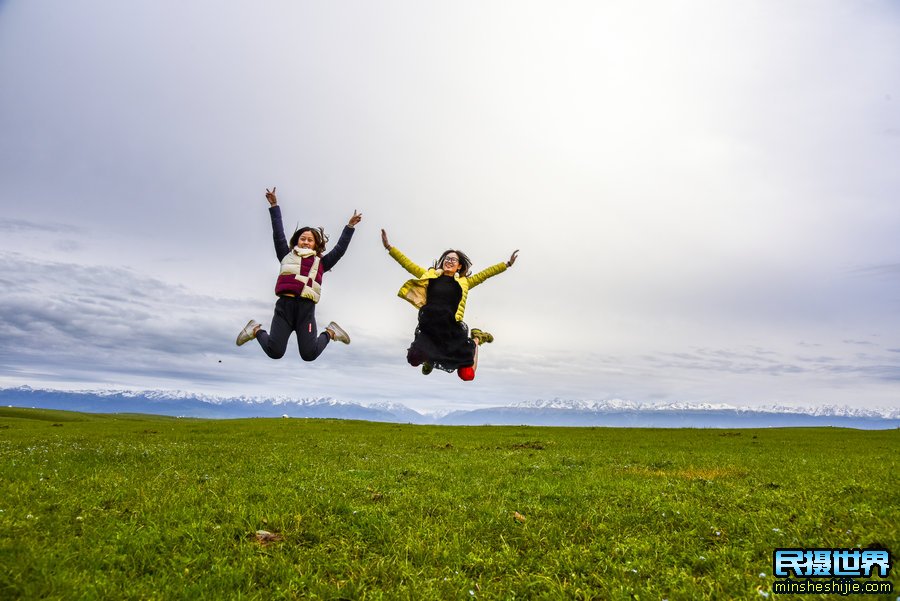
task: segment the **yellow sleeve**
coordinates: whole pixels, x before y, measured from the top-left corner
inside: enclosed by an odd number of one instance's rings
[[[390,256],[396,260],[401,266],[415,277],[419,278],[426,273],[426,269],[416,264],[408,258],[394,246],[392,246],[389,252]]]
[[[504,272],[506,271],[508,267],[506,263],[502,262],[487,268],[468,278],[469,286],[470,289],[482,283],[489,278]]]

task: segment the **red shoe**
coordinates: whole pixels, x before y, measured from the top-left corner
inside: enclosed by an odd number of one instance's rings
[[[469,366],[467,367],[462,367],[457,370],[458,375],[461,380],[465,381],[470,381],[474,380],[475,376],[475,370],[473,366]]]

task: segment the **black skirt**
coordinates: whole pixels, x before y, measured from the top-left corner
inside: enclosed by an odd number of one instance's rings
[[[432,363],[436,368],[451,372],[459,368],[473,365],[476,347],[473,341],[469,337],[468,328],[465,323],[455,319],[456,309],[461,298],[461,289],[455,280],[446,275],[429,282],[428,299],[426,303],[420,310],[414,339],[408,350],[408,362],[413,365],[418,365],[424,362]]]

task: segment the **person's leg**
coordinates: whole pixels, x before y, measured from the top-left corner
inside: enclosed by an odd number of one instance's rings
[[[429,360],[429,354],[426,350],[432,346],[425,334],[424,335],[418,325],[414,332],[414,338],[407,350],[407,362],[414,367],[418,367]],[[420,309],[420,315],[419,320],[421,325],[422,317],[422,312]]]
[[[427,360],[427,358],[424,353],[418,350],[413,346],[410,346],[408,350],[407,357],[408,363],[412,366],[417,367]]]
[[[287,306],[287,299],[281,298],[276,302],[275,311],[269,333],[262,329],[256,333],[256,338],[265,353],[272,359],[281,359],[285,353],[289,337],[294,329],[291,323],[291,315],[290,307]]]
[[[327,332],[318,333],[315,318],[315,304],[308,300],[308,305],[301,308],[302,314],[297,321],[297,326],[296,331],[300,356],[305,361],[314,361],[324,350],[331,340],[331,336]]]
[[[460,367],[457,371],[459,377],[464,381],[470,381],[474,380],[475,376],[475,372],[477,368],[478,358],[478,343],[476,340],[475,345],[474,361],[472,366]]]

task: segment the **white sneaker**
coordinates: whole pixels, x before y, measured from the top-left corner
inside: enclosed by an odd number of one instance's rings
[[[241,346],[247,342],[256,338],[256,331],[260,324],[254,320],[250,320],[239,334],[236,340],[237,346]]]
[[[325,329],[330,332],[331,332],[333,340],[342,342],[345,344],[350,344],[350,338],[346,331],[342,329],[339,325],[332,321],[328,325]]]

